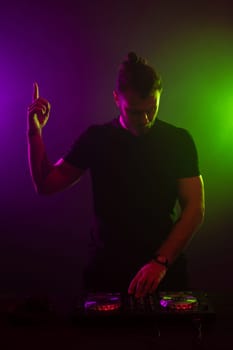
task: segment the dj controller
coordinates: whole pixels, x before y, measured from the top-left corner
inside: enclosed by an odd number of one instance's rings
[[[190,321],[207,322],[215,319],[215,313],[208,296],[205,292],[183,291],[162,291],[140,298],[136,298],[130,295],[124,295],[120,293],[90,293],[80,301],[74,311],[73,319],[83,324],[86,323],[90,324],[92,322],[98,324],[105,322],[109,324],[112,322],[126,322],[128,323],[145,321],[154,322],[164,322]]]
[[[144,339],[161,344],[173,342],[176,340],[183,344],[190,341],[195,344],[200,344],[203,340],[203,336],[205,332],[205,342],[209,340],[208,336],[216,327],[217,322],[211,322],[216,320],[216,314],[211,302],[211,298],[205,292],[199,291],[157,291],[156,293],[140,298],[136,298],[132,295],[108,292],[109,293],[92,293],[74,299],[71,307],[67,313],[60,315],[47,299],[41,299],[27,298],[24,302],[14,303],[13,301],[8,303],[4,302],[4,308],[0,309],[0,324],[11,326],[33,326],[40,327],[45,325],[47,330],[51,325],[52,329],[57,326],[61,329],[71,329],[75,331],[85,339],[93,338],[93,341],[101,341],[101,339],[109,339],[112,343],[112,339],[139,339]]]

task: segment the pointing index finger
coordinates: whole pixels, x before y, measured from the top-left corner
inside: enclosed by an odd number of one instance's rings
[[[37,99],[39,98],[39,87],[37,82],[34,82],[33,85],[33,99],[32,97],[33,101],[33,102]]]

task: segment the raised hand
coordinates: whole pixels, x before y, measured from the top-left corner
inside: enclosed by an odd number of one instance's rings
[[[32,102],[33,103],[28,106],[28,126],[29,130],[31,130],[35,131],[36,128],[39,132],[45,126],[48,120],[51,107],[49,102],[45,99],[39,96],[39,88],[38,83],[35,82],[33,85],[33,91]]]

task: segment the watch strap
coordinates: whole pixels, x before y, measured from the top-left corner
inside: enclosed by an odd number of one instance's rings
[[[161,265],[165,266],[167,268],[169,267],[169,263],[167,257],[163,255],[159,254],[155,254],[153,258],[154,261]]]

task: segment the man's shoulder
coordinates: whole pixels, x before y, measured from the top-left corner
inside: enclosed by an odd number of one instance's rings
[[[98,142],[101,140],[111,137],[113,133],[113,130],[117,129],[117,122],[114,118],[112,120],[108,122],[98,123],[94,123],[86,127],[79,135],[76,139],[78,142],[81,138],[81,140],[85,140],[85,142],[92,143]]]
[[[110,132],[120,128],[117,118],[116,118],[107,122],[91,124],[84,132],[86,134],[93,137],[95,136],[98,137],[102,135],[107,135],[112,133]]]
[[[186,129],[183,128],[178,126],[177,126],[169,122],[162,120],[158,118],[156,121],[155,126],[161,129],[161,130],[173,132],[179,132]]]
[[[158,119],[155,124],[155,132],[157,128],[157,132],[165,136],[171,136],[179,138],[186,137],[184,138],[189,137],[191,136],[189,132],[186,128],[172,124],[172,123],[164,121],[165,120]]]
[[[106,122],[98,123],[91,124],[87,129],[87,131],[93,132],[98,131],[96,132],[103,130],[114,128],[119,126],[119,123],[117,118],[115,118],[111,120]]]

